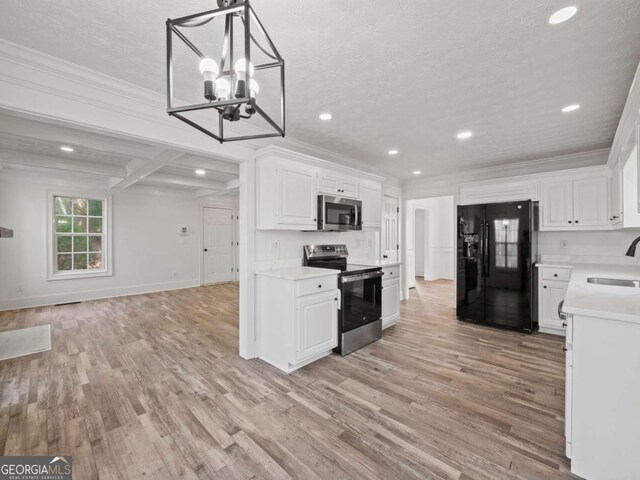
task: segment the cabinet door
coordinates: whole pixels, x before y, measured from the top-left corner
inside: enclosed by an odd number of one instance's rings
[[[329,293],[306,296],[297,301],[297,308],[296,335],[297,341],[296,362],[302,361],[317,354],[330,350],[336,347],[338,343],[338,297],[341,293],[337,290]]]
[[[358,198],[359,192],[359,185],[357,181],[347,180],[345,181],[341,181],[339,187],[340,191],[340,195],[344,197],[354,198]]]
[[[618,159],[612,172],[610,182],[610,221],[613,226],[622,224],[623,213],[623,191],[622,187],[623,183],[622,166],[620,159]]]
[[[573,190],[573,197],[574,225],[578,227],[583,226],[605,226],[609,225],[609,220],[607,216],[608,211],[607,178],[603,176],[595,178],[578,180],[574,181]]]
[[[573,353],[572,349],[567,349],[566,353],[565,368],[565,437],[566,451],[565,453],[568,458],[572,458],[572,411],[573,389]]]
[[[542,298],[541,314],[539,320],[540,327],[550,327],[558,329],[564,329],[563,320],[558,317],[558,307],[565,297],[568,283],[564,282],[543,281],[542,284],[541,294]]]
[[[400,295],[400,283],[398,278],[387,282],[383,284],[381,300],[382,304],[382,320],[383,328],[385,328],[394,322],[398,318],[400,313],[399,309]]]
[[[339,196],[339,191],[340,189],[338,180],[335,178],[329,177],[321,174],[318,178],[318,193],[322,193],[332,195]]]
[[[362,202],[362,224],[363,228],[380,228],[381,222],[381,214],[382,192],[380,184],[360,184],[360,199]]]
[[[573,224],[573,181],[569,181],[542,183],[542,200],[541,204],[542,220],[542,227],[571,227]]]
[[[304,169],[304,167],[279,166],[277,169],[277,223],[303,226],[307,229],[317,228],[317,199],[315,187],[315,172],[311,169]]]

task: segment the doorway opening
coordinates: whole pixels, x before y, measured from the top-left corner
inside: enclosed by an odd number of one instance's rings
[[[407,200],[406,270],[406,277],[407,295],[409,289],[416,289],[413,294],[428,295],[430,291],[437,292],[437,302],[445,302],[449,305],[455,305],[455,239],[455,203],[453,195]]]

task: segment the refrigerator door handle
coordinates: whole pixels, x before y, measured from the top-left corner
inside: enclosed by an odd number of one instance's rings
[[[489,248],[490,250],[489,241],[489,223],[487,222],[484,228],[484,250],[483,255],[484,271],[485,277],[489,277],[490,273],[490,267]]]
[[[485,225],[483,221],[480,226],[480,256],[481,262],[480,267],[481,273],[481,277],[485,277],[485,259],[484,261],[485,253]]]

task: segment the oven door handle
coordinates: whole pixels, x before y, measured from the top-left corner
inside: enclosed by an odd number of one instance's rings
[[[361,280],[372,279],[382,277],[384,273],[380,272],[375,272],[352,275],[341,277],[341,283],[349,283]]]

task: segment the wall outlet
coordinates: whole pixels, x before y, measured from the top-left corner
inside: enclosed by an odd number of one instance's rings
[[[564,239],[560,240],[560,248],[563,249],[567,249],[568,247],[568,241]]]
[[[19,292],[23,292],[23,285],[21,284],[17,284],[16,287],[16,292],[21,293]]]
[[[177,272],[175,271],[172,272],[172,277],[175,278],[177,278]]]
[[[279,251],[280,249],[280,242],[277,240],[273,240],[271,244],[271,251]]]

